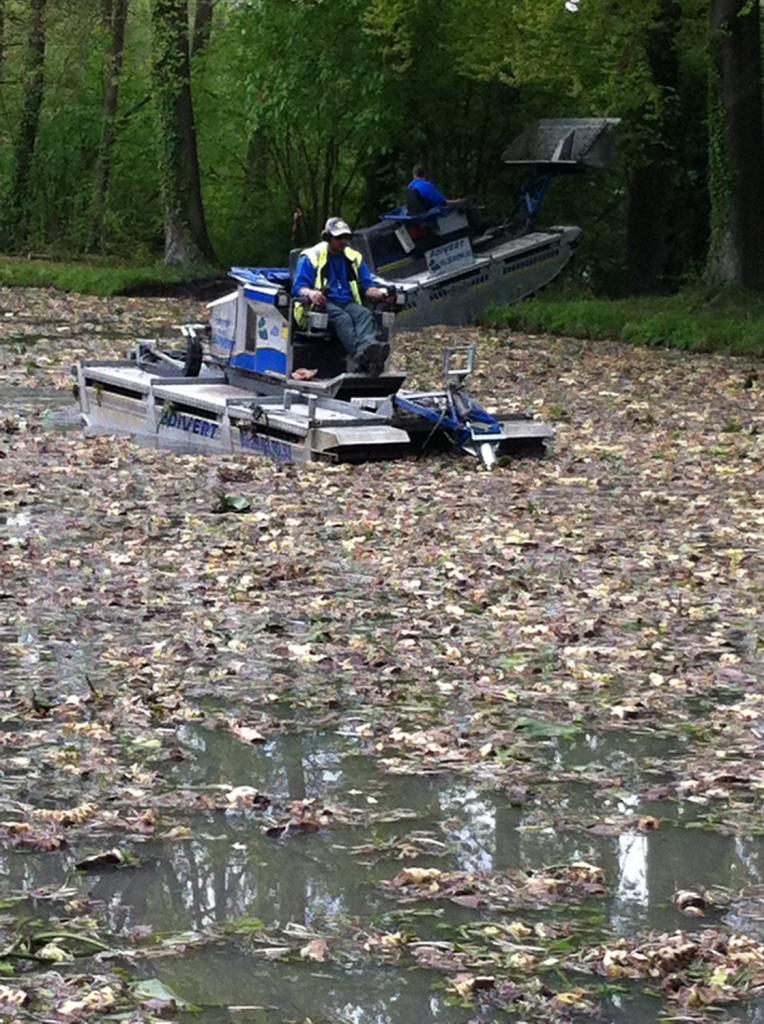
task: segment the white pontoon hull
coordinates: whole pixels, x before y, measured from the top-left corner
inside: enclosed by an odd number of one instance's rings
[[[318,398],[288,389],[279,395],[260,395],[226,384],[222,378],[170,378],[153,376],[130,361],[83,364],[78,367],[79,403],[87,432],[131,435],[145,445],[186,453],[250,453],[266,455],[280,462],[306,462],[315,460],[352,461],[399,457],[409,449],[410,439],[407,432],[391,425],[383,416],[334,399]]]
[[[438,274],[428,271],[408,277],[395,277],[395,285],[412,288],[406,307],[397,316],[398,328],[413,329],[436,324],[456,325],[471,322],[490,304],[512,304],[532,295],[553,281],[569,263],[577,246],[581,230],[576,227],[566,227],[530,233],[502,243],[481,252],[470,261],[457,269]]]

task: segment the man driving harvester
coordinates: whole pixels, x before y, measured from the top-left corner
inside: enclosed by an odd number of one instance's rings
[[[386,288],[375,287],[371,274],[360,253],[350,247],[352,232],[348,224],[340,217],[331,217],[326,221],[321,241],[302,252],[297,265],[292,291],[293,298],[308,300],[312,306],[327,312],[330,326],[346,351],[349,372],[364,372],[376,377],[381,373],[389,353],[389,346],[376,339],[372,314],[363,304],[365,298],[379,301],[391,299]],[[295,306],[295,317],[299,326],[305,321],[306,312],[302,303]]]

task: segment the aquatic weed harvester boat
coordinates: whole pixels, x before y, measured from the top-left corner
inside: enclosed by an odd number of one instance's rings
[[[528,174],[514,208],[503,222],[483,227],[470,204],[464,201],[420,212],[410,202],[418,197],[407,195],[407,205],[384,215],[378,224],[355,233],[353,243],[377,275],[412,288],[411,295],[399,318],[401,329],[416,328],[432,324],[464,324],[490,303],[512,304],[537,292],[557,277],[572,258],[579,244],[580,228],[572,226],[538,227],[538,221],[543,202],[553,178],[604,168],[610,162],[615,129],[620,119],[610,118],[541,119],[528,127],[508,145],[502,156],[504,164]]]
[[[490,469],[504,454],[542,452],[554,429],[523,411],[492,415],[470,396],[465,385],[476,364],[474,346],[451,347],[443,353],[443,386],[431,391],[404,391],[405,376],[387,365],[378,376],[347,371],[345,353],[338,341],[329,335],[326,314],[313,309],[297,323],[291,281],[299,251],[293,251],[291,268],[232,268],[236,290],[209,304],[210,325],[184,325],[185,351],[168,350],[155,341],[139,340],[125,360],[80,362],[74,369],[80,411],[88,432],[131,434],[147,445],[187,452],[253,452],[284,462],[322,460],[355,462],[398,457],[413,450],[447,446],[473,457]],[[356,232],[353,244],[365,255],[378,285],[387,287],[391,305],[374,312],[376,337],[387,351],[396,319],[406,327],[466,321],[478,302],[517,300],[551,280],[571,257],[579,228],[533,229],[549,175],[604,163],[612,120],[588,121],[540,122],[517,139],[504,158],[518,164],[529,163],[546,174],[522,197],[524,228],[506,224],[471,238],[468,213],[457,205],[418,216],[395,210],[374,227]]]
[[[291,367],[306,371],[308,361],[327,365],[327,353],[300,353],[300,349],[332,347],[320,330],[296,333],[291,326],[289,293],[275,284],[239,280],[237,291],[213,305],[210,354],[202,357],[197,376],[184,375],[200,344],[200,325],[187,325],[184,329],[190,342],[188,353],[171,353],[148,341],[139,341],[126,360],[82,362],[75,367],[78,401],[87,432],[132,435],[145,445],[182,452],[255,453],[286,463],[320,460],[352,462],[397,458],[413,450],[447,446],[476,458],[489,468],[503,455],[523,450],[543,451],[544,440],[553,436],[552,427],[521,411],[502,418],[486,411],[468,394],[465,384],[474,364],[474,346],[446,349],[443,388],[425,392],[403,392],[404,375],[391,370],[374,377],[342,371],[306,379],[293,379]],[[214,356],[231,343],[225,363]],[[232,337],[220,334],[222,321],[226,321]]]

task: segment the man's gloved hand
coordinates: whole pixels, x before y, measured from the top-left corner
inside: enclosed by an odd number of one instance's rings
[[[326,304],[326,298],[322,291],[315,289],[310,289],[306,288],[301,290],[301,296],[308,299],[313,305],[322,306]]]

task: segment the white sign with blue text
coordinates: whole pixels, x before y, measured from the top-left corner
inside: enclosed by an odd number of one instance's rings
[[[465,237],[447,243],[425,253],[428,270],[434,274],[439,274],[453,271],[472,264],[474,260],[469,240]]]

